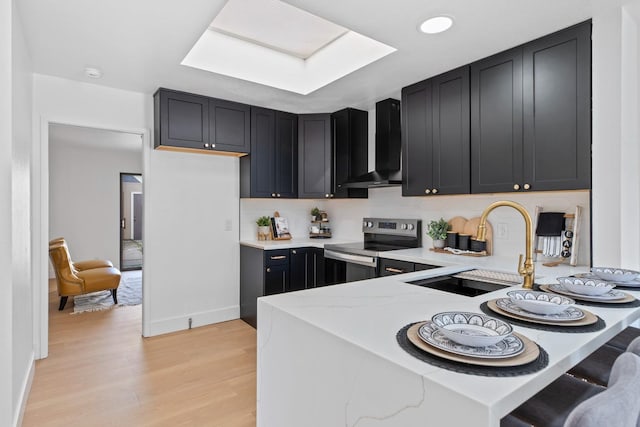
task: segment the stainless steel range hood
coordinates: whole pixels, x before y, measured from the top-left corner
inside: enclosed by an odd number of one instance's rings
[[[400,114],[400,101],[393,99],[387,99],[376,103],[375,165],[375,170],[359,176],[350,179],[346,182],[338,186],[342,188],[370,188],[385,187],[401,185],[402,181],[401,172],[401,137]]]

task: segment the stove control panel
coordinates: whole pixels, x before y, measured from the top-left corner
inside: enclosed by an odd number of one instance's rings
[[[374,234],[383,234],[400,236],[415,237],[420,233],[421,227],[421,220],[417,219],[400,219],[378,218],[364,218],[363,221],[362,231],[365,233]]]

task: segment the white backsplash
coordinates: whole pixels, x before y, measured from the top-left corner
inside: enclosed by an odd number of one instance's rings
[[[576,205],[583,207],[578,246],[579,265],[590,265],[590,199],[588,191],[570,191],[446,196],[424,197],[401,197],[401,187],[389,187],[369,190],[369,199],[329,200],[241,199],[240,207],[241,217],[241,240],[251,240],[256,238],[256,227],[255,220],[262,215],[272,216],[276,210],[289,220],[290,229],[294,239],[298,236],[308,237],[310,210],[315,206],[327,212],[331,221],[333,236],[343,240],[362,240],[361,221],[364,216],[404,218],[417,218],[422,220],[424,229],[430,220],[442,218],[449,219],[455,216],[470,218],[480,216],[485,207],[497,200],[511,200],[522,204],[533,217],[536,206],[541,206],[546,211],[574,212]],[[498,208],[490,214],[488,220],[494,228],[494,255],[513,256],[517,260],[517,254],[524,253],[525,226],[521,214],[511,208]],[[500,239],[497,235],[497,224],[504,224],[507,230],[506,237]],[[431,247],[431,239],[423,233],[423,247]]]

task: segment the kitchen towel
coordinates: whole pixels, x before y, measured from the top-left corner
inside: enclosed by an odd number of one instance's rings
[[[536,230],[536,236],[560,236],[564,228],[564,213],[552,212],[541,212],[538,217],[538,222]]]

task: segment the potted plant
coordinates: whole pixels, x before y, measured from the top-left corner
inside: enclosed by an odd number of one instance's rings
[[[256,221],[258,228],[258,240],[267,240],[270,235],[270,228],[271,222],[270,217],[266,216],[260,216]]]
[[[315,208],[311,209],[311,221],[318,221],[321,214],[321,212],[318,207],[313,207]]]
[[[447,232],[449,229],[449,225],[447,221],[442,218],[439,220],[433,220],[429,222],[428,226],[427,233],[433,240],[433,247],[442,249],[445,245],[445,240],[447,236]]]

